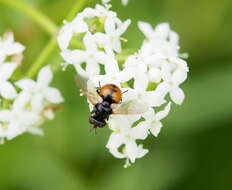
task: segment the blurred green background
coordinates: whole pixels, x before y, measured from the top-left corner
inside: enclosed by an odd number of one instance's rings
[[[129,41],[125,46],[132,47],[139,47],[144,37],[136,27],[136,22],[140,20],[148,21],[154,25],[166,21],[170,23],[172,28],[179,33],[182,52],[188,52],[190,56],[188,60],[190,71],[188,79],[182,86],[186,94],[186,100],[182,106],[174,106],[168,118],[164,119],[164,126],[159,138],[150,137],[145,143],[145,147],[150,150],[149,154],[127,169],[123,169],[123,160],[119,160],[112,157],[105,147],[110,131],[106,129],[99,130],[96,136],[88,132],[91,127],[88,122],[89,111],[85,98],[79,96],[79,92],[74,83],[74,72],[71,67],[65,72],[60,71],[56,73],[53,85],[61,89],[66,100],[65,109],[59,112],[54,121],[49,121],[44,124],[45,136],[41,137],[26,134],[6,143],[0,147],[0,190],[106,190],[110,189],[115,190],[123,189],[130,190],[193,190],[197,189],[216,190],[225,190],[232,189],[232,153],[231,149],[232,143],[232,84],[232,42],[231,38],[232,30],[232,0],[226,0],[139,0],[129,0],[128,7],[123,7],[119,0],[113,0],[113,7],[122,19],[131,18],[133,22],[128,32],[125,36]],[[0,3],[0,34],[9,28],[15,32],[16,39],[26,46],[23,73],[37,57],[50,38],[48,34],[21,12],[5,6]],[[31,6],[43,12],[59,25],[77,0],[24,0]],[[62,61],[57,51],[49,58],[48,63],[58,64]],[[89,5],[94,5],[97,1],[89,0]]]

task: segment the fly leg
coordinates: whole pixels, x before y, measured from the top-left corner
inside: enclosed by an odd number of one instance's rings
[[[97,135],[97,126],[92,127],[89,131],[91,132],[89,133],[94,133],[92,134]]]
[[[101,87],[100,81],[98,82],[99,86],[97,88],[97,90],[96,90],[99,95]]]

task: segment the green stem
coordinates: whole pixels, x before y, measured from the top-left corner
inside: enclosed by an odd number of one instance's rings
[[[73,19],[76,15],[79,11],[80,13],[80,10],[84,7],[88,0],[78,0],[69,13],[66,18],[67,21],[69,21]]]
[[[8,6],[16,9],[23,12],[24,13],[31,19],[38,24],[46,31],[52,35],[56,34],[58,27],[45,15],[39,11],[34,8],[33,8],[19,0],[0,0],[0,3],[2,3]]]
[[[31,66],[26,75],[26,77],[33,78],[41,67],[46,64],[46,61],[49,57],[52,52],[56,49],[57,45],[57,41],[56,37],[57,36],[53,37],[47,45],[42,51],[38,58],[36,60]],[[66,18],[67,19],[72,19],[75,15],[75,14],[81,10],[87,1],[88,0],[79,0],[73,7],[73,8],[70,12]]]
[[[41,67],[47,62],[45,62],[49,57],[50,55],[54,50],[57,46],[57,43],[56,38],[52,38],[45,48],[42,51],[36,60],[30,67],[30,68],[26,74],[26,77],[33,78]]]

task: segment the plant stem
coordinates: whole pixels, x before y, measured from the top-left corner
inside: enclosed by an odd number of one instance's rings
[[[54,36],[47,45],[42,51],[36,60],[31,66],[27,73],[26,72],[26,77],[33,78],[40,68],[45,64],[47,59],[48,59],[50,55],[57,47],[57,42],[56,35],[55,33],[55,37],[53,33],[53,37]],[[74,17],[76,13],[80,11],[87,1],[88,0],[79,0],[73,7],[73,8],[70,12],[66,18],[66,19],[70,19],[70,20]]]
[[[46,31],[52,35],[56,34],[58,27],[45,15],[39,11],[34,8],[33,8],[19,0],[0,0],[0,3],[2,3],[10,7],[12,7],[18,10],[23,12],[24,13],[31,19],[38,24]]]
[[[69,13],[66,18],[67,21],[69,21],[73,19],[76,15],[79,11],[80,13],[80,10],[84,7],[88,0],[78,0]]]
[[[26,74],[26,77],[31,78],[33,78],[41,67],[47,62],[45,62],[49,57],[50,55],[54,50],[57,46],[57,43],[56,38],[52,38],[45,48],[42,51],[36,60],[30,67],[30,68]]]

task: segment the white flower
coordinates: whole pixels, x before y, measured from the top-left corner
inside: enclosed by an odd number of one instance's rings
[[[115,17],[108,17],[105,21],[104,27],[105,29],[105,33],[96,33],[95,36],[96,40],[105,50],[109,55],[114,55],[113,51],[120,53],[121,51],[121,36],[127,29],[131,22],[129,19],[124,22],[122,22],[119,18]]]
[[[167,94],[169,91],[171,99],[177,104],[181,105],[185,97],[183,90],[178,86],[181,84],[186,80],[187,76],[187,72],[180,69],[177,69],[172,72],[172,73],[168,70],[165,72],[163,72],[163,77],[164,81],[158,86],[159,89],[166,92]]]
[[[149,151],[148,149],[144,149],[142,144],[139,144],[137,148],[137,152],[136,157],[137,159],[140,158],[144,157]],[[125,159],[126,157],[126,159],[125,163],[123,167],[126,168],[130,166],[131,166],[131,162],[128,156],[128,154],[124,148],[123,155]]]
[[[77,72],[84,72],[80,64],[84,62],[87,62],[86,70],[89,75],[99,74],[99,64],[105,64],[101,61],[106,59],[106,54],[109,56],[114,57],[114,52],[121,52],[121,36],[127,29],[131,22],[129,19],[123,22],[118,18],[116,13],[108,9],[110,8],[99,5],[94,8],[86,8],[83,12],[79,13],[73,21],[69,22],[65,22],[65,25],[61,29],[58,36],[58,42],[59,46],[62,51],[61,54],[63,58],[66,62],[70,64],[74,64]],[[83,43],[85,50],[77,49],[72,50],[68,47],[71,41],[75,34],[79,34],[84,32]],[[97,19],[102,26],[98,26],[94,24],[90,25],[86,20],[92,20]],[[102,32],[98,31],[96,27],[104,29]],[[99,50],[104,48],[104,51]]]
[[[179,52],[179,38],[177,33],[171,30],[169,24],[165,23],[160,24],[153,29],[150,24],[143,22],[138,23],[139,28],[144,34],[146,38],[142,44],[141,48],[133,55],[124,55],[128,56],[124,62],[122,60],[118,61],[117,58],[123,56],[126,51],[121,54],[122,50],[121,42],[123,33],[124,34],[131,22],[129,19],[123,22],[118,18],[116,13],[110,10],[109,0],[102,0],[104,6],[98,5],[94,8],[87,8],[82,12],[77,15],[75,19],[63,27],[58,37],[58,42],[61,49],[61,54],[66,63],[74,66],[77,72],[77,84],[83,92],[87,89],[89,97],[88,102],[91,111],[99,97],[96,90],[99,85],[114,84],[118,86],[123,93],[122,100],[118,105],[112,105],[113,114],[110,115],[109,120],[105,120],[111,130],[113,131],[106,146],[113,156],[126,159],[125,167],[127,167],[137,159],[142,157],[149,151],[143,148],[142,144],[137,144],[137,140],[144,140],[150,133],[157,137],[163,125],[161,122],[169,113],[172,104],[166,95],[170,94],[171,100],[177,104],[181,104],[184,99],[184,93],[180,86],[187,79],[188,68],[187,63],[182,59],[183,57]],[[69,45],[74,35],[81,33],[78,37],[85,48],[75,49],[69,49]],[[160,110],[162,105],[167,103],[163,110],[156,113],[154,110]],[[127,4],[128,0],[123,0],[123,4]],[[91,97],[94,101],[90,101]]]
[[[58,36],[58,43],[59,47],[63,50],[68,48],[70,42],[74,34],[83,33],[88,31],[88,27],[86,23],[80,18],[79,17],[75,19],[71,22],[68,22],[64,21],[64,25],[61,29]]]
[[[140,29],[144,34],[147,39],[144,43],[144,45],[149,44],[153,53],[158,54],[165,55],[163,56],[168,57],[172,56],[176,57],[178,56],[179,46],[178,44],[179,40],[178,34],[170,29],[170,27],[168,23],[162,23],[156,26],[156,27],[154,30],[150,24],[143,22],[139,22],[138,25]]]
[[[0,95],[4,98],[8,99],[12,99],[16,97],[17,93],[14,87],[8,80],[11,76],[13,72],[14,72],[16,68],[16,64],[10,63],[6,63],[4,64],[0,64]]]
[[[0,120],[3,124],[0,131],[0,135],[1,137],[5,137],[9,140],[27,131],[29,127],[34,125],[38,122],[39,118],[37,114],[26,110],[26,106],[29,100],[29,96],[25,93],[21,93],[16,99],[14,102],[11,110],[0,110]]]
[[[105,20],[106,19],[109,17],[116,17],[116,13],[112,11],[111,11],[106,7],[100,5],[96,5],[96,7],[94,8],[88,8],[84,9],[81,13],[77,14],[77,16],[70,22],[64,21],[64,25],[61,29],[58,35],[58,43],[59,47],[63,50],[68,49],[68,47],[74,35],[77,34],[89,32],[96,26],[88,26],[88,24],[86,21],[86,19],[94,19],[95,17],[101,19]]]
[[[126,68],[121,71],[119,69],[118,64],[116,60],[112,58],[110,58],[108,63],[105,66],[105,70],[106,74],[104,75],[97,75],[93,77],[92,78],[92,82],[96,85],[94,86],[98,86],[99,84],[99,82],[102,86],[106,84],[114,84],[118,86],[119,87],[121,87],[121,84],[128,81],[133,78],[133,74],[134,74],[132,69],[128,68]]]
[[[125,7],[128,3],[128,0],[121,0],[122,3]],[[102,4],[103,2],[105,4],[110,2],[112,0],[102,0]]]
[[[63,99],[58,90],[49,86],[52,79],[52,72],[49,66],[42,68],[38,76],[37,82],[30,79],[22,79],[15,84],[22,89],[17,92],[14,86],[10,81],[12,75],[16,69],[20,65],[22,58],[22,53],[25,48],[20,43],[14,42],[14,37],[12,33],[6,33],[3,38],[0,39],[0,96],[1,100],[0,109],[0,143],[3,143],[5,138],[9,140],[25,132],[28,132],[39,135],[42,135],[43,133],[39,126],[46,117],[52,119],[53,115],[53,107],[50,106],[51,103],[61,103]]]
[[[171,104],[170,102],[165,106],[164,110],[160,111],[157,113],[155,113],[154,109],[151,108],[149,111],[144,114],[143,115],[144,119],[145,117],[145,121],[141,122],[141,125],[144,127],[149,129],[152,134],[156,137],[157,137],[160,132],[161,129],[163,125],[162,126],[161,120],[165,118],[168,114],[171,108]]]
[[[50,66],[46,66],[40,70],[40,71],[36,82],[31,79],[22,79],[15,84],[22,89],[14,101],[12,106],[11,104],[7,105],[8,109],[0,109],[0,138],[4,140],[5,137],[9,140],[25,132],[29,132],[38,135],[42,135],[43,131],[38,126],[44,121],[45,117],[51,119],[53,118],[53,108],[49,105],[52,104],[62,103],[63,99],[59,91],[55,88],[49,86],[53,76]],[[14,64],[4,63],[0,67],[14,66]],[[8,70],[10,70],[10,68],[13,73],[14,67],[9,67]],[[7,72],[3,73],[7,75]]]
[[[40,71],[37,78],[37,81],[33,81],[32,79],[23,79],[15,83],[20,88],[26,93],[30,95],[31,101],[32,110],[38,113],[42,111],[44,103],[43,104],[44,100],[48,101],[50,103],[57,104],[63,102],[63,98],[60,93],[58,89],[49,86],[52,80],[53,76],[50,66],[44,66]]]
[[[183,90],[178,86],[185,81],[187,77],[188,68],[186,62],[181,59],[179,53],[179,38],[177,33],[171,30],[169,24],[165,23],[159,24],[154,30],[150,24],[143,22],[139,22],[138,25],[140,29],[144,34],[147,38],[143,44],[142,53],[147,56],[146,60],[151,67],[149,71],[149,78],[154,81],[159,82],[163,79],[163,81],[158,85],[157,89],[165,95],[169,92],[172,100],[177,104],[182,104],[184,98],[184,94]],[[150,75],[157,75],[155,78]]]
[[[4,38],[0,38],[0,63],[3,63],[6,57],[9,56],[20,54],[24,51],[25,48],[20,43],[16,42],[14,42],[14,37],[12,32],[8,32],[2,37]]]
[[[128,158],[132,163],[135,162],[135,159],[141,157],[141,151],[136,143],[137,138],[138,139],[144,139],[147,137],[148,133],[148,129],[139,124],[137,126],[133,127],[131,126],[135,123],[134,122],[138,120],[140,116],[112,116],[109,122],[110,128],[113,132],[110,137],[108,142],[106,146],[113,155],[118,158]],[[119,149],[123,144],[125,146],[122,151],[121,153]]]
[[[150,80],[151,77],[146,63],[140,55],[140,54],[136,55],[129,56],[124,65],[125,69],[130,69],[133,71],[133,75],[134,81],[133,89],[129,89],[127,93],[127,100],[135,99],[140,101],[151,107],[155,106],[159,106],[166,102],[164,99],[165,94],[157,90],[153,91],[147,91],[147,90]]]
[[[99,17],[101,19],[105,19],[109,17],[116,17],[117,15],[117,13],[113,11],[110,10],[110,6],[104,6],[97,4],[94,9],[88,8],[87,8],[81,13],[79,14],[82,16],[88,18]]]
[[[22,55],[21,55],[25,48],[24,46],[19,43],[14,41],[14,37],[12,32],[7,32],[3,35],[2,39],[0,36],[0,96],[1,96],[6,99],[13,99],[16,97],[17,93],[14,87],[9,80],[15,70],[20,63],[21,61]],[[10,57],[8,56],[13,56],[8,59],[12,61],[7,61],[6,63],[6,58]]]
[[[85,46],[85,50],[77,50],[79,49],[73,50],[67,50],[62,52],[61,54],[63,58],[67,63],[72,64],[74,65],[78,73],[79,72],[84,72],[82,71],[83,69],[79,65],[85,62],[86,63],[86,67],[85,70],[87,75],[93,76],[99,74],[100,70],[100,68],[99,64],[108,64],[109,59],[107,55],[103,52],[99,51],[97,45],[94,40],[93,35],[92,35],[89,33],[87,33],[84,38],[83,41]]]

